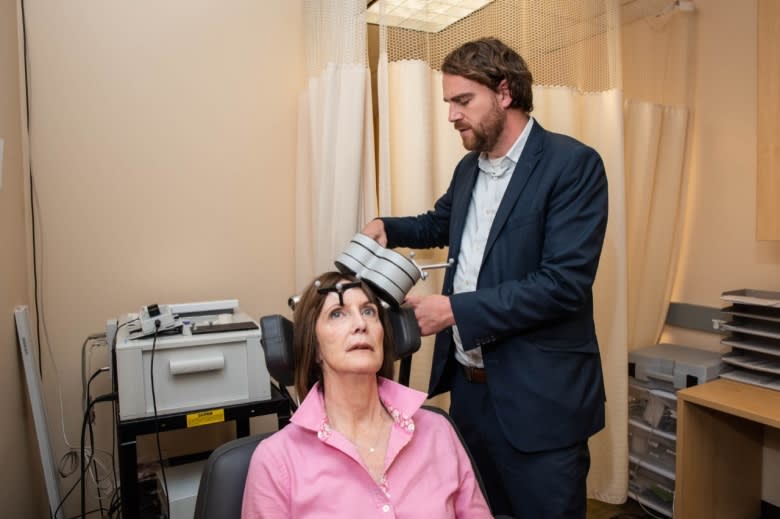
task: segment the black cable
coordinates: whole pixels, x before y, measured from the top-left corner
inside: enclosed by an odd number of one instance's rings
[[[86,410],[85,411],[82,425],[80,441],[80,453],[81,469],[80,473],[81,507],[81,517],[84,518],[86,514],[85,509],[86,495],[85,476],[87,468],[84,451],[84,445],[85,435],[90,416],[90,412],[92,408],[96,403],[110,401],[115,401],[118,397],[117,392],[111,392],[97,397],[89,402]],[[92,453],[92,458],[94,458],[94,450]]]
[[[56,518],[58,513],[64,504],[67,499],[81,481],[80,479],[77,479],[65,495],[61,500],[51,517]]]
[[[102,509],[94,509],[82,515],[73,516],[70,518],[68,519],[78,519],[79,517],[83,517],[83,515],[90,515],[96,513],[101,513],[101,516],[103,511]]]
[[[51,517],[56,519],[57,515],[67,499],[81,482],[81,478],[78,478],[73,484],[65,495],[60,501],[57,507]],[[93,465],[95,456],[94,441],[92,434],[91,424],[90,427],[90,432],[92,444],[90,457],[87,461],[87,466]],[[89,380],[90,384],[97,374],[101,373],[104,370],[102,369],[97,370]],[[89,388],[89,382],[86,387]],[[87,402],[89,402],[89,398],[88,396]],[[101,505],[101,512],[102,510],[102,503]]]
[[[115,485],[115,489],[111,507],[109,510],[109,518],[115,512],[119,510],[121,506],[121,490],[116,470],[116,448],[117,444],[116,425],[117,418],[116,401],[112,401],[112,450],[111,454],[112,468]],[[115,351],[119,330],[123,327],[140,319],[134,318],[118,325],[112,338],[109,348],[110,364],[116,367],[115,356]],[[112,390],[118,391],[116,385],[116,377],[113,377],[112,384]]]
[[[25,94],[25,112],[28,142],[28,173],[30,185],[30,198],[32,245],[33,277],[34,300],[36,319],[36,337],[38,345],[38,362],[39,374],[43,380],[41,345],[39,298],[38,294],[39,290],[38,284],[36,242],[36,234],[34,196],[34,187],[32,166],[31,137],[30,125],[31,121],[30,112],[30,81],[28,47],[25,5],[24,0],[20,0],[21,12],[22,33],[23,47],[24,74]]]
[[[82,344],[81,351],[81,369],[82,391],[82,410],[85,408],[88,401],[86,394],[86,377],[87,379],[86,373],[87,367],[86,350],[87,344],[102,338],[106,339],[106,333],[94,333],[87,336]],[[107,341],[106,342],[106,346],[108,346]]]
[[[87,466],[92,468],[92,472],[96,487],[100,513],[104,510],[102,499],[102,496],[100,488],[100,480],[95,459],[95,451],[94,434],[92,421],[88,419],[88,426],[90,438],[90,447],[92,454],[91,458]]]
[[[114,501],[120,494],[119,482],[117,478],[115,458],[115,451],[117,439],[116,432],[116,402],[112,402],[112,444],[111,459],[114,484],[114,494],[112,497],[112,502],[109,506],[109,517],[112,517],[112,511],[114,507]],[[117,508],[122,501],[117,501]]]
[[[29,69],[28,49],[27,38],[26,23],[25,4],[24,0],[20,0],[21,10],[22,31],[23,43],[23,50],[25,82],[25,92],[26,96],[25,103],[26,117],[28,133],[29,138],[30,112],[30,107],[29,100],[30,96],[29,79],[29,74],[28,67]]]
[[[278,385],[272,383],[273,386],[279,390],[280,394],[288,400],[290,407],[291,412],[295,412],[299,406],[295,400],[284,385],[280,383]]]
[[[73,484],[65,495],[60,501],[57,507],[51,517],[56,518],[58,513],[63,506],[66,500],[80,483],[82,479],[78,478]],[[94,444],[94,438],[91,436],[91,440],[93,441],[91,448],[92,448],[90,457],[87,463],[87,467],[93,464],[95,455]],[[96,375],[103,371],[99,369],[90,379],[90,383],[93,380],[95,375]],[[92,435],[92,431],[90,426],[90,436]],[[90,401],[88,397],[87,402]]]
[[[155,428],[156,443],[157,447],[159,463],[163,481],[167,510],[170,511],[170,504],[166,474],[164,466],[160,440],[160,436],[156,398],[154,379],[154,362],[158,333],[161,323],[160,319],[155,319],[155,329],[152,346],[150,362],[150,376]]]
[[[109,351],[115,351],[116,344],[118,335],[121,328],[131,323],[138,321],[140,318],[136,317],[118,325],[116,329],[112,338],[111,344],[109,346]]]
[[[109,508],[107,512],[109,518],[113,518],[115,514],[119,511],[121,504],[120,492],[117,490],[112,497],[112,500],[110,504]]]
[[[89,399],[89,388],[92,381],[100,374],[108,371],[109,367],[104,367],[98,369],[94,372],[93,373],[88,380],[87,385],[87,393]]]
[[[93,471],[93,476],[95,480],[97,492],[97,496],[99,505],[99,509],[102,515],[104,509],[100,487],[100,480],[95,460],[96,454],[94,440],[94,435],[92,423],[94,417],[90,414],[89,421],[90,445],[92,456],[89,466],[91,466]],[[91,375],[86,385],[87,395],[88,401],[91,397],[90,387],[93,380],[100,374],[108,371],[108,366],[97,370]]]
[[[119,489],[115,489],[110,502],[109,507],[106,511],[109,519],[113,518],[115,514],[117,514],[121,506],[121,501]]]

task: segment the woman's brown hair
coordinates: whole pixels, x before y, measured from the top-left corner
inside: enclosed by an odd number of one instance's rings
[[[319,287],[332,287],[341,282],[354,282],[359,280],[354,276],[335,272],[326,272],[318,277],[305,289],[295,307],[294,314],[293,337],[293,349],[295,361],[295,386],[299,399],[303,400],[313,386],[318,381],[323,385],[321,365],[317,362],[319,346],[316,333],[316,324],[328,293],[318,293]],[[378,309],[380,321],[383,327],[383,364],[376,375],[392,379],[394,371],[394,353],[391,330],[386,312],[377,296],[365,283],[361,281],[360,288]]]

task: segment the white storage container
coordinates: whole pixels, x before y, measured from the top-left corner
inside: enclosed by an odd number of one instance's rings
[[[653,431],[629,422],[629,452],[632,464],[636,464],[663,475],[668,479],[674,480],[676,457],[676,442],[667,436],[658,434],[657,431]]]
[[[629,378],[629,416],[630,420],[644,424],[650,428],[674,435],[676,430],[676,394],[663,390],[655,389],[633,378]]]
[[[671,480],[651,471],[642,468],[636,469],[632,468],[629,472],[629,496],[645,506],[656,512],[661,513],[668,517],[672,517],[674,501],[674,481]]]

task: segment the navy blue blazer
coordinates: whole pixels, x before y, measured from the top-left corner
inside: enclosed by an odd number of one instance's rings
[[[583,441],[603,427],[605,395],[599,349],[594,327],[592,287],[605,235],[608,209],[607,180],[602,160],[596,151],[571,137],[545,131],[536,120],[492,224],[478,278],[477,291],[453,294],[454,267],[447,270],[442,293],[448,295],[465,350],[482,347],[489,388],[505,437],[520,451],[531,452],[559,448]],[[383,218],[389,247],[431,248],[449,246],[449,257],[457,262],[465,221],[478,171],[478,153],[470,152],[458,163],[447,191],[435,204],[434,209],[418,216]],[[451,327],[436,336],[429,392],[431,396],[450,390],[456,362]]]

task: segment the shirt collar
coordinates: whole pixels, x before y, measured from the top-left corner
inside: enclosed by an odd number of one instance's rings
[[[529,119],[523,130],[507,153],[502,157],[492,160],[488,159],[486,153],[482,152],[479,157],[479,169],[483,172],[493,177],[501,177],[509,171],[513,171],[520,157],[529,136],[534,121],[533,117],[529,117]]]
[[[378,382],[378,390],[380,399],[393,418],[394,422],[408,432],[412,432],[414,427],[411,418],[422,405],[427,398],[427,394],[407,387],[385,378],[379,377]],[[318,382],[308,392],[306,397],[292,417],[290,422],[307,429],[321,433],[324,424],[328,424],[323,396]]]

